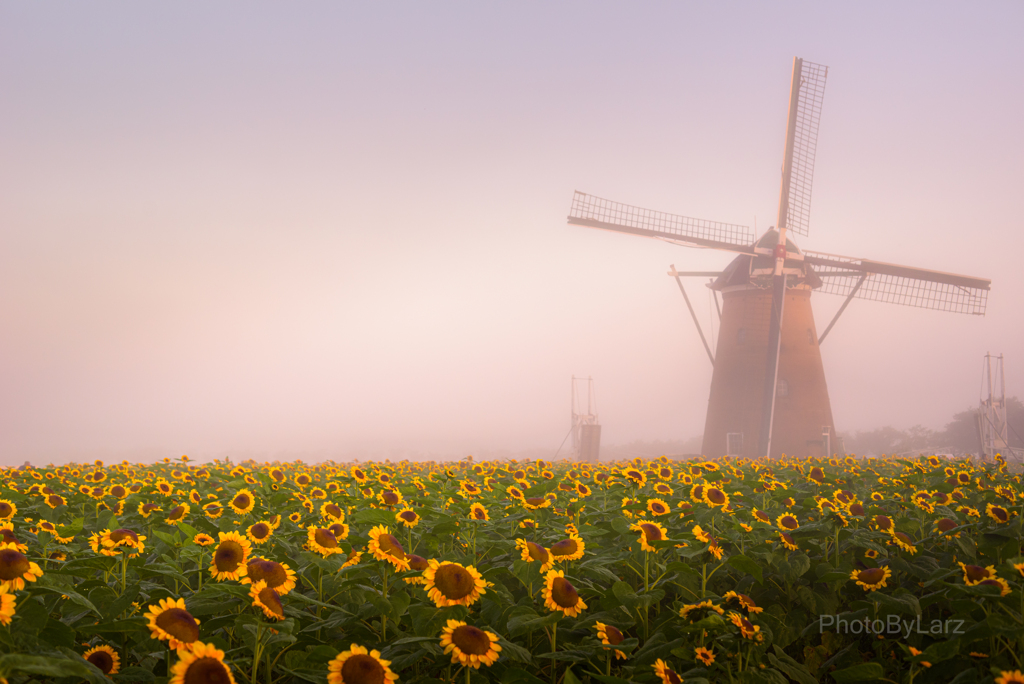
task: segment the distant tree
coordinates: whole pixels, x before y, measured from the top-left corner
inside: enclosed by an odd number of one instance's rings
[[[977,408],[971,408],[954,415],[953,420],[946,424],[939,440],[962,453],[977,453],[980,448],[980,440],[976,422]],[[1008,438],[1010,446],[1019,448],[1024,446],[1024,404],[1016,397],[1008,397],[1007,402],[1007,408]]]

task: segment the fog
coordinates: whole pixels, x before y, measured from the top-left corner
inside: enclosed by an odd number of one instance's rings
[[[837,429],[922,425],[936,428],[978,400],[983,354],[1005,353],[1008,393],[1024,396],[1021,188],[1024,184],[1024,5],[937,3],[642,5],[579,2],[555,4],[265,4],[4,4],[0,9],[0,441],[0,465],[103,458],[385,458],[554,453],[569,429],[571,375],[594,377],[605,444],[688,440],[702,432],[712,369],[668,269],[720,270],[731,255],[565,225],[574,189],[631,204],[765,229],[775,221],[792,56],[831,66],[819,133],[810,236],[796,241],[809,249],[991,278],[987,316],[974,317],[854,300],[821,347]],[[821,293],[811,298],[820,332],[843,300]],[[705,329],[713,322],[708,292],[695,280],[688,286]]]

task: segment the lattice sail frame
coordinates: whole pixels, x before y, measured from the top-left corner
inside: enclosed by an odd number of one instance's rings
[[[970,315],[985,315],[990,281],[964,276],[935,272],[855,258],[805,251],[805,260],[822,279],[823,284],[816,292],[846,296],[852,293],[854,298]]]
[[[810,219],[811,197],[817,139],[828,67],[801,60],[800,81],[795,117],[796,117],[786,217],[786,229],[803,236],[808,236]]]
[[[568,219],[570,223],[614,230],[655,237],[673,238],[698,245],[711,246],[730,246],[748,248],[754,241],[755,237],[750,227],[676,215],[629,205],[575,191]]]

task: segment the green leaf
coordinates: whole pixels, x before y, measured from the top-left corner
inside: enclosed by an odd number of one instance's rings
[[[620,516],[613,518],[611,525],[615,531],[622,535],[628,535],[630,532],[630,524],[626,519]]]
[[[41,586],[37,583],[28,587],[32,595],[45,593],[50,594],[66,595],[73,602],[93,612],[99,617],[101,614],[97,607],[85,597],[75,591],[65,588],[59,588],[47,586]]]
[[[801,684],[817,684],[818,680],[810,672],[807,668],[788,655],[780,648],[776,645],[773,645],[775,654],[768,653],[768,658],[772,665],[784,673],[791,679]]]
[[[759,584],[763,584],[762,570],[761,566],[753,560],[746,556],[741,554],[736,554],[728,557],[728,563],[733,567],[742,572],[752,576],[756,579]]]
[[[846,684],[856,682],[862,682],[876,680],[883,677],[884,671],[881,665],[873,662],[868,662],[855,665],[841,670],[833,671],[831,675],[837,684]]]

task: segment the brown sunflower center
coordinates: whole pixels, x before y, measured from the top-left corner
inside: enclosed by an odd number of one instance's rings
[[[421,571],[426,569],[429,565],[427,559],[417,555],[409,555],[408,558],[410,563],[410,567],[412,570]]]
[[[895,532],[894,535],[897,539],[907,545],[914,545],[910,537],[904,533],[900,532]]]
[[[605,625],[605,632],[607,640],[611,645],[619,645],[624,639],[624,637],[620,630],[610,625]]]
[[[885,531],[889,529],[892,525],[891,520],[886,516],[880,515],[875,518],[876,524],[879,530]]]
[[[798,523],[794,517],[790,516],[784,516],[781,520],[781,526],[786,529],[795,529],[798,527]]]
[[[172,521],[180,519],[184,514],[184,507],[179,505],[171,510],[167,515],[167,519]]]
[[[337,548],[338,544],[335,535],[326,529],[317,529],[314,534],[314,541],[320,546],[327,549]]]
[[[864,509],[862,505],[858,503],[854,503],[849,507],[849,511],[851,515],[858,516],[863,516],[865,513]]]
[[[115,486],[111,488],[111,494],[120,498],[126,495],[126,491],[123,487],[119,485],[115,485]]]
[[[884,577],[884,570],[880,568],[869,568],[858,573],[858,580],[866,584],[874,585],[881,581]]]
[[[947,532],[957,526],[956,522],[948,518],[944,518],[939,520],[936,524],[937,528],[942,532]]]
[[[22,576],[30,570],[30,563],[25,555],[13,549],[4,549],[0,551],[0,580],[11,580]]]
[[[5,543],[13,543],[17,544],[19,541],[12,531],[8,529],[4,528],[0,530],[0,539]]]
[[[88,656],[87,660],[99,669],[105,674],[110,673],[114,664],[111,655],[105,651],[95,651]]]
[[[203,657],[192,662],[186,671],[183,680],[184,684],[229,684],[232,680],[227,667],[221,660],[211,657]]]
[[[473,576],[463,567],[453,564],[447,564],[439,567],[434,576],[434,584],[447,599],[456,601],[470,595],[476,586]]]
[[[662,537],[660,529],[656,525],[649,523],[641,523],[640,527],[643,531],[644,535],[648,541],[660,541]]]
[[[402,546],[396,538],[390,534],[381,534],[378,538],[379,547],[384,553],[397,558],[404,559],[406,555]]]
[[[307,485],[311,483],[311,478],[305,475],[300,475],[297,479],[298,484],[303,485]]]
[[[384,668],[377,659],[368,654],[355,654],[346,659],[341,669],[341,676],[344,684],[383,684],[385,677],[385,672]]]
[[[668,680],[670,684],[682,684],[683,680],[677,673],[670,669],[666,668],[665,673]]]
[[[550,553],[555,556],[567,556],[572,555],[578,551],[578,545],[576,541],[572,539],[566,539],[553,544],[550,548]]]
[[[489,637],[486,632],[470,625],[461,625],[453,630],[452,637],[452,642],[464,653],[470,655],[484,655],[489,651],[491,642]]]
[[[170,608],[159,614],[155,621],[159,627],[180,641],[187,643],[191,643],[197,640],[199,635],[198,625],[192,615],[184,609],[178,608]]]
[[[266,587],[257,594],[260,602],[276,615],[283,617],[283,607],[278,594],[275,590],[269,587]]]
[[[148,504],[144,504],[142,509],[143,513],[149,513],[158,508],[158,504],[150,503],[146,503]]]
[[[324,509],[326,513],[335,518],[341,518],[342,514],[340,507],[337,505],[332,503],[326,505]]]
[[[249,507],[251,500],[247,495],[243,494],[238,494],[233,501],[233,504],[238,508],[244,509]]]
[[[709,501],[713,504],[720,505],[725,502],[725,494],[720,490],[714,488],[710,488],[707,492],[707,496]]]
[[[398,503],[399,498],[397,494],[389,490],[385,490],[382,494],[381,497],[383,501],[386,505],[394,505]]]
[[[253,582],[262,580],[266,582],[267,586],[271,588],[275,588],[283,584],[287,581],[287,574],[283,566],[279,563],[273,561],[262,559],[257,559],[249,563],[247,567],[247,574]]]
[[[565,608],[571,608],[576,606],[579,601],[579,596],[574,586],[567,580],[563,577],[557,577],[553,579],[551,593],[552,599],[558,606]]]
[[[548,561],[549,555],[547,551],[541,546],[532,542],[527,542],[528,555],[532,560],[544,563]]]
[[[408,510],[400,512],[399,517],[408,522],[415,522],[417,518],[417,514],[413,511]]]
[[[125,529],[117,529],[110,533],[110,538],[114,543],[119,543],[125,540],[137,543],[138,541],[138,535],[133,531]]]
[[[975,565],[966,565],[964,569],[965,575],[970,581],[977,582],[989,578],[989,572],[983,567]]]
[[[222,572],[233,572],[243,560],[245,553],[244,548],[237,542],[233,540],[225,540],[220,543],[214,554],[214,562],[218,570]]]
[[[334,535],[336,539],[340,537],[344,537],[345,531],[345,526],[341,523],[334,523],[326,528]]]
[[[526,503],[532,506],[539,506],[543,504],[546,500],[546,499],[542,497],[531,497],[524,499]]]
[[[0,518],[7,518],[13,514],[13,509],[11,505],[5,502],[0,502]]]
[[[656,514],[663,514],[668,511],[666,507],[660,503],[656,502],[651,504],[651,510]]]
[[[251,535],[257,539],[263,539],[269,535],[270,531],[270,526],[265,523],[261,522],[252,526],[249,531]]]
[[[1001,507],[993,506],[991,509],[992,514],[999,520],[1004,522],[1008,520],[1009,516],[1007,511]]]

